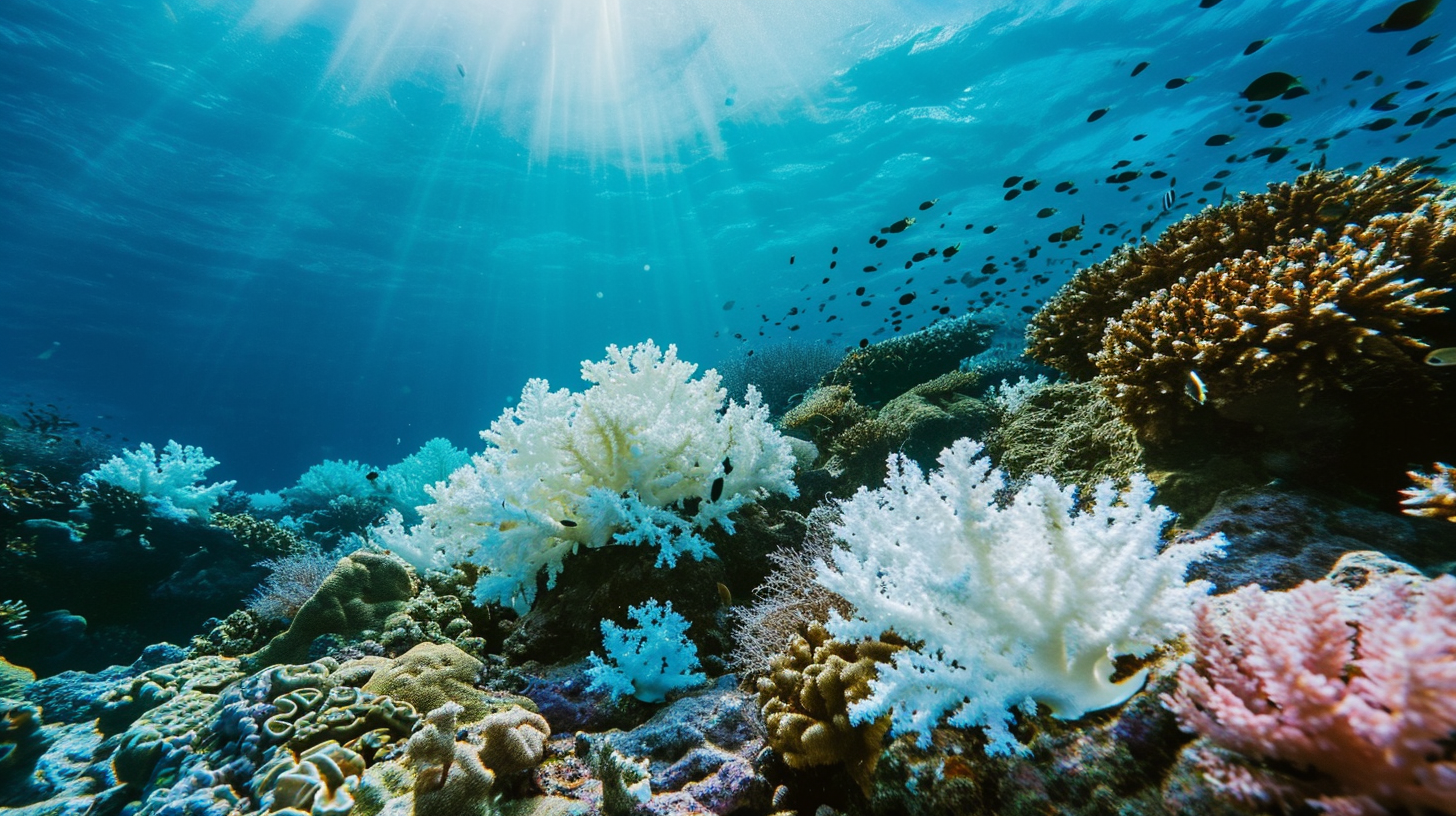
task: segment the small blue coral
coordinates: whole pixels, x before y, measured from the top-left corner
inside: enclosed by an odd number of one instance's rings
[[[641,605],[629,608],[628,615],[638,625],[628,630],[609,620],[600,621],[604,649],[607,653],[606,661],[595,653],[588,656],[591,666],[586,672],[591,679],[590,690],[606,690],[616,699],[627,694],[648,703],[663,702],[669,693],[705,683],[705,674],[695,671],[699,666],[696,647],[685,635],[690,624],[682,615],[673,611],[670,602],[660,603],[653,599]]]

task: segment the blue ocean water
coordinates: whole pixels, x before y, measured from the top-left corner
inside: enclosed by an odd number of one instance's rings
[[[0,384],[7,407],[46,402],[120,440],[197,444],[223,463],[212,475],[253,491],[284,486],[326,457],[390,464],[436,435],[476,451],[476,436],[533,376],[578,389],[577,366],[611,343],[676,342],[684,358],[710,367],[784,340],[843,348],[993,305],[1016,332],[1027,313],[1078,269],[1212,201],[1298,175],[1300,165],[1360,166],[1397,157],[1424,157],[1439,175],[1455,119],[1413,113],[1445,109],[1456,86],[1448,7],[1409,32],[1369,33],[1397,4],[1384,1],[911,2],[864,0],[827,4],[669,2],[375,3],[362,0],[8,0],[0,9]],[[1269,71],[1292,73],[1311,93],[1247,114],[1239,91]],[[866,240],[905,216],[919,220],[882,250]],[[1047,235],[1085,222],[1085,237],[1060,249]],[[906,265],[914,252],[955,245],[960,254]],[[1014,175],[1040,184],[1007,202],[1005,182]],[[1257,121],[1271,110],[1291,117],[1277,128]],[[1108,177],[1139,171],[1124,191]],[[901,295],[918,295],[891,324]]]

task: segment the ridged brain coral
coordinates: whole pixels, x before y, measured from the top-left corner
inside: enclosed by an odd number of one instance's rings
[[[1322,390],[1355,388],[1377,380],[1383,387],[1428,388],[1432,382],[1408,350],[1424,347],[1410,325],[1446,310],[1434,303],[1456,279],[1456,214],[1434,180],[1414,178],[1417,167],[1405,163],[1393,169],[1372,168],[1358,177],[1318,171],[1228,205],[1212,207],[1169,228],[1156,243],[1124,247],[1108,260],[1080,273],[1034,317],[1028,332],[1031,355],[1082,379],[1096,377],[1127,419],[1147,441],[1167,439],[1181,415],[1198,408],[1183,392],[1191,371],[1202,379],[1210,402],[1222,411],[1246,396],[1281,389],[1305,404]]]
[[[1339,230],[1350,224],[1365,225],[1384,213],[1410,213],[1440,191],[1439,181],[1414,176],[1421,168],[1410,162],[1390,168],[1372,167],[1357,177],[1325,170],[1304,174],[1293,183],[1271,184],[1267,193],[1242,195],[1238,201],[1208,208],[1167,228],[1156,242],[1124,245],[1106,260],[1081,271],[1034,316],[1028,328],[1029,355],[1079,379],[1090,379],[1098,372],[1091,359],[1101,348],[1101,332],[1094,330],[1150,294],[1249,251],[1260,252],[1298,238],[1310,238],[1316,230]]]

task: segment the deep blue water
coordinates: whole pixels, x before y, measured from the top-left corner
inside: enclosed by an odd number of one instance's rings
[[[993,302],[1016,324],[1076,268],[1221,196],[1295,177],[1298,164],[1363,165],[1399,157],[1425,157],[1444,168],[1437,145],[1456,135],[1456,117],[1406,124],[1417,111],[1450,107],[1456,84],[1448,7],[1411,32],[1369,34],[1397,2],[1224,0],[1205,10],[1194,0],[1073,2],[539,3],[191,0],[6,0],[0,21],[0,402],[49,401],[120,439],[200,445],[223,463],[212,475],[251,490],[281,487],[325,457],[391,464],[434,435],[467,446],[532,375],[577,388],[577,362],[652,336],[706,367],[784,338],[843,346],[884,337],[900,294],[917,293],[901,331]],[[1238,91],[1270,70],[1295,74],[1312,93],[1246,114]],[[866,238],[907,215],[921,219],[882,250]],[[915,250],[959,244],[958,257],[903,266]],[[1060,249],[1047,234],[1086,219],[1085,239]],[[1011,202],[1003,199],[1008,176],[1041,182]],[[1123,192],[1105,178],[1125,169],[1144,173]],[[1277,144],[1291,150],[1274,163],[1250,154]],[[1252,121],[1273,110],[1291,116],[1274,129]],[[1161,198],[1176,178],[1177,206],[1163,216]],[[1044,248],[1021,272],[1011,266],[1035,244]]]

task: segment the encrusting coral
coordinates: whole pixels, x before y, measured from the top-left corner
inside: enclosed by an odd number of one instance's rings
[[[1102,349],[1101,327],[1148,295],[1249,252],[1261,253],[1296,239],[1309,239],[1317,229],[1336,235],[1348,225],[1364,226],[1381,215],[1413,212],[1441,189],[1437,179],[1416,177],[1422,167],[1412,162],[1390,168],[1372,167],[1357,177],[1333,171],[1312,171],[1289,183],[1271,184],[1267,193],[1241,195],[1238,201],[1206,209],[1167,228],[1156,242],[1121,246],[1109,259],[1081,271],[1034,315],[1028,328],[1029,355],[1078,379],[1091,379],[1099,372],[1092,359]],[[1406,252],[1416,262],[1426,256],[1410,247],[1387,249],[1392,256]],[[1406,277],[1417,277],[1421,273],[1408,269]]]
[[[875,765],[891,724],[889,716],[858,724],[850,722],[850,706],[868,698],[879,665],[888,663],[894,653],[905,645],[888,632],[879,638],[849,642],[835,641],[821,623],[814,623],[790,642],[786,651],[773,660],[769,672],[757,681],[758,700],[768,732],[769,743],[791,768],[799,769],[819,765],[843,764],[868,796]]]
[[[1251,806],[1277,803],[1288,810],[1302,803],[1333,813],[1452,812],[1456,807],[1456,762],[1451,759],[1449,740],[1456,723],[1456,578],[1448,574],[1428,581],[1412,571],[1366,572],[1366,584],[1349,590],[1331,580],[1305,583],[1286,592],[1266,592],[1255,584],[1201,603],[1190,643],[1196,661],[1179,669],[1180,688],[1163,698],[1185,729],[1200,735],[1220,751],[1206,750],[1201,761],[1212,785],[1222,793]],[[1330,578],[1347,572],[1337,565]]]
[[[1419,472],[1409,472],[1408,476],[1413,480],[1414,486],[1400,491],[1405,498],[1400,502],[1406,515],[1439,518],[1456,523],[1456,468],[1439,462],[1434,464],[1433,473],[1429,475]]]

